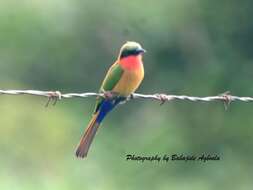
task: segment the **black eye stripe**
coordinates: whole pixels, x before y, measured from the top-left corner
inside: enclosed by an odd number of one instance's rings
[[[121,54],[120,58],[122,58],[132,55],[138,55],[140,52],[135,49],[130,49],[132,50],[125,49],[127,50],[123,50]]]

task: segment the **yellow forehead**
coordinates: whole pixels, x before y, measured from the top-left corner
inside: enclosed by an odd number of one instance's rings
[[[137,48],[141,48],[141,45],[139,43],[132,41],[127,41],[122,47],[122,49],[130,49],[135,48],[133,49]]]

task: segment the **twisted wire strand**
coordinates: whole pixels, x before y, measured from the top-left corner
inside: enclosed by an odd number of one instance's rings
[[[225,93],[218,95],[214,96],[200,97],[196,96],[178,95],[160,94],[162,93],[152,94],[143,94],[135,93],[128,97],[127,100],[134,99],[149,99],[156,100],[164,102],[166,101],[179,100],[184,100],[196,102],[197,101],[205,102],[216,101],[223,101],[229,103],[233,101],[236,101],[249,102],[253,101],[253,97],[243,97],[235,96],[228,93],[230,92],[225,92]],[[0,90],[0,95],[29,95],[42,96],[50,98],[55,98],[59,100],[65,98],[77,98],[75,97],[82,98],[95,97],[99,96],[101,97],[105,97],[105,93],[96,93],[92,92],[78,93],[65,93],[63,94],[59,91],[49,91],[27,90]]]

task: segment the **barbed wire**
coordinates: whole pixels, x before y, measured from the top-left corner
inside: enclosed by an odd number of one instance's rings
[[[234,101],[250,102],[253,101],[253,97],[242,97],[231,95],[228,90],[227,92],[214,96],[199,97],[197,96],[175,95],[164,94],[160,93],[154,94],[144,94],[134,93],[130,95],[130,96],[126,98],[126,101],[133,99],[147,99],[156,100],[161,102],[161,104],[165,103],[166,101],[179,100],[183,100],[197,102],[202,102],[221,101],[225,104],[224,105],[226,109],[230,103]],[[0,95],[28,95],[43,96],[48,98],[48,101],[46,105],[47,107],[51,100],[55,100],[54,101],[53,105],[55,105],[58,99],[59,100],[60,100],[64,98],[80,98],[97,97],[112,98],[116,95],[111,92],[99,93],[90,92],[82,93],[67,93],[63,94],[59,91],[48,91],[28,90],[0,90]]]

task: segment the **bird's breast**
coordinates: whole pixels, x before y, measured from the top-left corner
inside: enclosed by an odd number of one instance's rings
[[[122,96],[128,96],[132,93],[138,88],[144,77],[144,71],[143,64],[140,62],[138,66],[133,69],[124,69],[124,71],[121,78],[117,84],[113,89],[113,91],[118,93]]]

